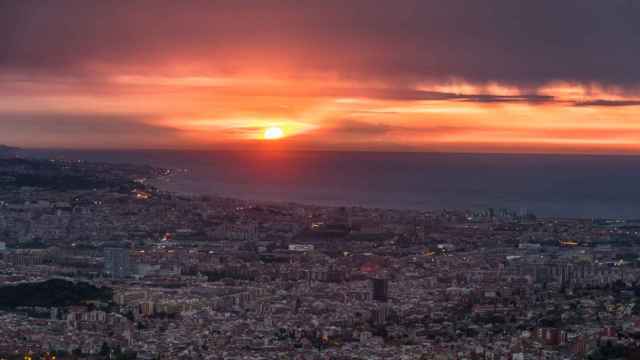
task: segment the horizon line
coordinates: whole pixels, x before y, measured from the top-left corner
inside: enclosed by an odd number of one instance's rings
[[[336,149],[318,148],[314,149],[304,148],[287,149],[227,148],[149,148],[109,147],[100,148],[60,147],[17,147],[0,143],[17,151],[80,151],[125,152],[129,151],[150,152],[222,152],[247,153],[261,152],[282,153],[290,152],[295,153],[310,153],[314,152],[331,153],[359,153],[382,154],[413,154],[436,155],[480,155],[503,156],[549,156],[568,157],[572,156],[589,157],[640,157],[640,153],[620,152],[539,152],[532,151],[512,152],[486,151],[449,151],[427,150],[375,150],[353,149]]]

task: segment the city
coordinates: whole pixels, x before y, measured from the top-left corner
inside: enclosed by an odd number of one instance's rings
[[[640,0],[0,0],[0,360],[640,360]]]
[[[172,176],[169,169],[80,162],[37,160],[6,156],[2,161],[2,189],[0,201],[0,309],[0,358],[49,358],[114,359],[387,359],[572,359],[638,356],[640,333],[639,279],[640,269],[640,222],[616,220],[538,218],[524,210],[488,209],[480,211],[446,210],[434,212],[261,203],[206,196],[183,196],[163,191],[150,184]]]

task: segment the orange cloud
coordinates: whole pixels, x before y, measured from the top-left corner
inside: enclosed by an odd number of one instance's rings
[[[93,121],[111,121],[113,117],[149,127],[173,130],[162,132],[140,132],[131,144],[115,143],[108,146],[157,146],[183,148],[243,144],[261,139],[265,127],[276,126],[282,128],[286,136],[281,142],[291,148],[441,151],[481,151],[640,152],[640,99],[614,88],[589,87],[573,84],[552,84],[534,89],[520,89],[495,83],[480,85],[463,82],[446,82],[407,87],[392,83],[357,81],[319,73],[298,78],[282,77],[264,77],[236,74],[178,76],[170,75],[114,75],[103,79],[45,78],[40,81],[26,81],[15,76],[0,84],[0,112],[3,118],[33,116],[45,121],[60,121],[60,117],[81,118],[89,124]],[[28,143],[27,127],[22,128],[18,122],[0,122],[0,142],[9,142],[17,137],[26,140],[25,146],[47,146],[46,142]],[[42,115],[57,114],[56,120]],[[55,132],[55,126],[48,126],[49,131]]]

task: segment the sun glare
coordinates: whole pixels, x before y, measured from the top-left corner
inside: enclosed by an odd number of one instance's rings
[[[264,139],[271,140],[282,138],[284,135],[284,133],[282,129],[278,127],[270,127],[264,130]]]

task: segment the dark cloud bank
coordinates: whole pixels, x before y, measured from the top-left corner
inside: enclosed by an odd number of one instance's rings
[[[80,0],[40,1],[0,1],[0,72],[37,73],[83,76],[101,64],[125,67],[129,65],[160,64],[181,58],[191,59],[212,72],[239,71],[241,67],[259,65],[267,71],[284,63],[297,71],[332,71],[343,77],[357,79],[380,79],[401,84],[457,78],[476,83],[498,82],[531,89],[554,80],[621,87],[631,91],[640,85],[640,3],[633,0],[502,0],[484,1],[450,0],[383,1],[365,0],[269,1],[262,0],[206,1],[88,1]]]

